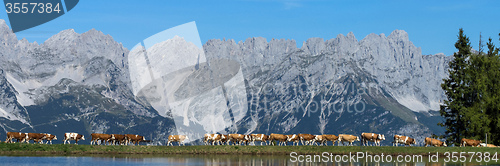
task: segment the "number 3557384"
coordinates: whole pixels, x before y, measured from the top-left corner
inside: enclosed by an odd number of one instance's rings
[[[21,13],[25,14],[32,13],[38,13],[40,14],[47,13],[49,14],[54,12],[58,13],[61,12],[60,5],[59,3],[54,4],[50,3],[6,3],[6,12],[9,13]]]

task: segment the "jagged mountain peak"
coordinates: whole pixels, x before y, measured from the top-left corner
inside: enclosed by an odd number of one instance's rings
[[[46,40],[42,45],[50,47],[55,47],[60,45],[61,44],[69,44],[74,43],[74,42],[80,35],[73,30],[75,29],[68,29],[62,31]]]
[[[17,37],[16,36],[3,19],[0,19],[0,43],[1,43],[0,47],[5,47],[5,48],[14,46],[15,45],[18,43]]]
[[[409,36],[407,32],[403,30],[397,30],[397,29],[395,30],[386,38],[391,39],[402,41],[410,41],[409,38]]]
[[[304,42],[302,47],[301,49],[305,51],[309,51],[311,54],[312,55],[317,55],[323,53],[326,49],[326,43],[325,43],[323,38],[319,38],[315,37],[317,38],[310,38],[306,41]]]
[[[0,30],[3,32],[7,31],[8,33],[8,31],[12,32],[8,26],[5,20],[1,19],[0,20]]]
[[[346,35],[347,38],[352,39],[356,39],[357,40],[353,32],[352,31],[350,32]]]
[[[386,39],[386,38],[385,34],[382,33],[378,35],[374,33],[371,33],[369,34],[359,42],[362,43],[368,43],[379,42],[385,39]]]
[[[353,32],[349,32],[348,34],[344,36],[343,34],[338,34],[336,37],[336,38],[330,40],[345,41],[354,42],[358,42],[358,41],[355,36]]]

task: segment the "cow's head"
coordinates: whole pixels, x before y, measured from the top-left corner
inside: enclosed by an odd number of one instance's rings
[[[378,137],[379,140],[385,140],[385,136],[383,134],[379,134]]]
[[[442,146],[447,147],[447,145],[445,141],[444,140]]]
[[[57,136],[55,134],[53,140],[57,140]]]
[[[81,138],[83,140],[85,140],[85,138],[83,134]]]
[[[356,141],[360,141],[359,137],[357,135],[356,137]]]
[[[411,139],[413,140],[409,143],[413,144],[416,144],[416,140],[414,139]]]

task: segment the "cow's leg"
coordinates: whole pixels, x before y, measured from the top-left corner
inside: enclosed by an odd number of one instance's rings
[[[78,143],[78,139],[75,139],[75,145],[79,144]]]

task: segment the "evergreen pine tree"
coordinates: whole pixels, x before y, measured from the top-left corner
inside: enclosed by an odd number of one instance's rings
[[[454,59],[449,63],[450,69],[448,70],[449,74],[449,78],[443,79],[444,83],[441,85],[447,97],[443,104],[440,108],[440,115],[444,118],[444,122],[437,124],[446,127],[445,136],[447,138],[447,142],[454,143],[457,145],[459,144],[462,135],[464,135],[466,131],[465,124],[467,120],[461,117],[464,117],[466,112],[465,109],[471,106],[470,100],[470,96],[468,96],[468,89],[466,79],[466,73],[467,61],[471,53],[471,47],[470,42],[468,37],[464,34],[463,29],[459,30],[458,40],[455,44],[455,46],[458,50],[458,52],[454,53]]]

